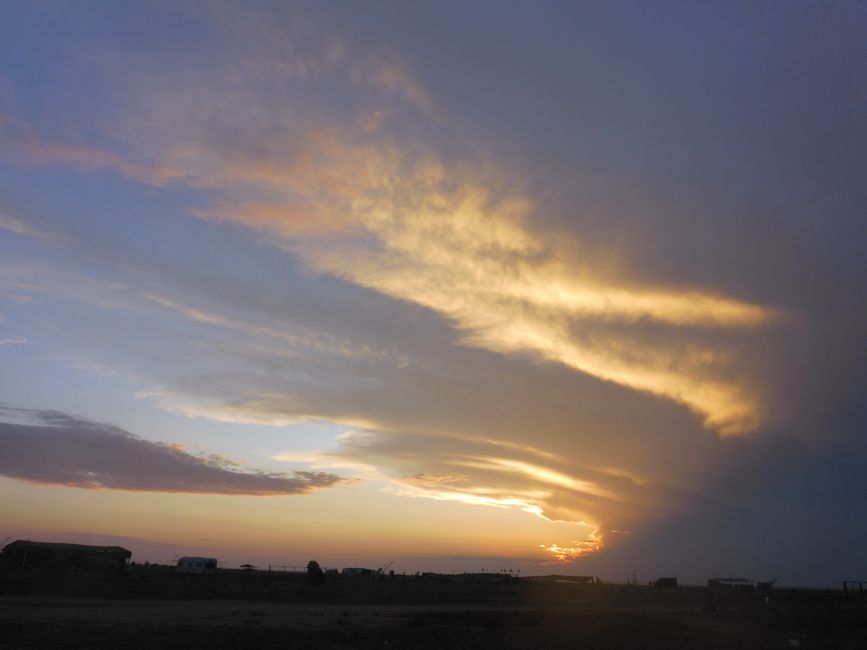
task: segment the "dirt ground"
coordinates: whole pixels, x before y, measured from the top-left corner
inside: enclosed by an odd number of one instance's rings
[[[400,604],[276,603],[220,600],[174,601],[87,599],[46,596],[11,597],[0,597],[0,649],[37,648],[148,648],[481,648],[594,648],[607,649],[648,648],[867,648],[867,623],[861,615],[829,618],[820,616],[810,623],[801,616],[757,617],[742,611],[703,611],[692,606],[645,610],[639,607],[591,608],[584,606],[495,606],[458,604]]]
[[[399,576],[374,579],[329,578],[324,585],[311,586],[303,574],[222,571],[209,575],[180,575],[166,567],[130,567],[121,573],[101,574],[70,570],[20,570],[0,567],[0,649],[102,650],[276,648],[366,649],[371,648],[453,648],[490,650],[583,648],[635,650],[644,648],[689,649],[840,648],[850,650],[867,649],[867,599],[846,598],[840,591],[777,590],[769,594],[736,591],[720,592],[698,587],[659,589],[613,585],[580,585],[553,579],[494,580],[489,576]]]

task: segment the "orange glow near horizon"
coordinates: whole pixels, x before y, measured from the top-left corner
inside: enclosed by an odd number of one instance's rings
[[[593,534],[582,540],[575,540],[566,545],[551,544],[547,546],[539,545],[552,558],[558,562],[566,564],[573,562],[582,556],[602,550],[605,546],[603,539],[598,534]]]
[[[145,549],[154,546],[165,549],[167,557],[196,549],[225,557],[253,557],[258,562],[301,563],[316,557],[329,564],[384,561],[401,556],[414,556],[416,565],[424,567],[423,556],[497,556],[507,559],[537,556],[541,562],[548,553],[537,554],[538,540],[555,535],[567,540],[576,533],[575,525],[552,523],[515,508],[481,508],[464,503],[431,501],[430,506],[419,510],[411,500],[363,487],[365,507],[361,513],[357,506],[358,493],[353,500],[335,490],[297,497],[233,497],[175,494],[170,498],[154,493],[70,489],[62,486],[41,486],[0,478],[0,486],[9,498],[3,512],[7,530],[31,531],[49,538],[61,531],[127,537],[135,547],[137,538]],[[28,501],[25,507],[19,499],[26,495]],[[166,561],[151,556],[150,561]],[[359,488],[345,488],[356,493]]]

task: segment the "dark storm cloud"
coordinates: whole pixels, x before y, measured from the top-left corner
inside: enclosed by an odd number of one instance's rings
[[[178,446],[147,441],[121,429],[51,410],[25,410],[0,407],[3,416],[35,420],[35,424],[0,422],[0,473],[10,478],[89,489],[103,489],[236,495],[296,495],[335,485],[345,480],[331,473],[301,471],[290,474],[262,472],[245,470],[229,459],[215,455],[205,456],[192,455]]]
[[[863,516],[863,495],[867,489],[867,449],[862,443],[834,449],[820,448],[784,438],[746,444],[722,463],[726,467],[716,478],[706,482],[703,492],[684,501],[678,511],[654,521],[648,520],[604,554],[582,558],[577,566],[583,571],[617,575],[627,567],[636,568],[642,579],[650,580],[663,575],[679,575],[685,583],[702,584],[710,577],[740,575],[765,580],[781,575],[781,584],[826,586],[867,572],[867,562],[860,543],[867,538],[867,520]]]

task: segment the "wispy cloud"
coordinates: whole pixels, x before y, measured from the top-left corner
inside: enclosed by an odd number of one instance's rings
[[[529,197],[512,189],[517,183],[495,165],[446,164],[427,148],[401,148],[393,139],[370,144],[338,127],[310,132],[298,129],[290,146],[227,155],[204,141],[182,147],[184,159],[173,163],[190,171],[187,180],[200,188],[240,183],[239,193],[261,193],[257,202],[221,202],[212,211],[198,210],[197,215],[238,225],[273,238],[288,251],[305,259],[310,266],[395,298],[420,304],[450,318],[465,334],[464,343],[507,354],[530,353],[610,381],[675,400],[699,412],[708,425],[726,434],[756,429],[762,418],[762,406],[755,386],[744,385],[732,372],[738,364],[738,349],[707,335],[714,330],[750,331],[780,323],[779,311],[696,287],[645,286],[633,277],[602,274],[557,243],[563,233],[537,233],[528,224],[535,208]],[[648,324],[672,329],[670,337],[646,337]]]
[[[42,240],[51,240],[54,236],[46,230],[14,216],[0,208],[0,228],[21,236],[34,238]]]
[[[634,389],[656,394],[688,406],[703,417],[707,425],[725,434],[754,430],[763,420],[763,408],[757,386],[738,374],[739,348],[707,334],[715,330],[750,331],[780,323],[780,311],[697,286],[645,286],[636,273],[608,273],[577,257],[563,243],[572,237],[561,232],[539,232],[529,225],[537,208],[516,177],[491,161],[443,161],[429,145],[382,136],[373,141],[350,125],[321,126],[290,119],[279,134],[268,136],[245,122],[229,123],[242,136],[230,144],[221,141],[227,118],[223,115],[217,123],[200,123],[192,131],[172,122],[162,126],[163,147],[148,146],[154,172],[171,167],[172,181],[204,189],[216,196],[214,207],[196,210],[197,216],[249,229],[306,261],[311,267],[400,300],[416,303],[450,318],[464,334],[463,343],[506,354],[531,354]],[[646,336],[647,326],[670,328],[669,336]],[[189,318],[203,318],[207,314],[186,309]]]
[[[471,168],[449,168],[429,158],[415,163],[379,161],[378,183],[352,199],[354,223],[376,239],[374,244],[361,240],[294,245],[291,239],[287,245],[315,267],[395,297],[424,305],[454,320],[466,332],[465,343],[504,353],[529,352],[619,384],[664,396],[687,405],[703,415],[708,425],[728,434],[754,429],[761,420],[761,406],[750,390],[727,377],[735,351],[701,336],[703,329],[754,329],[776,321],[775,310],[693,288],[642,287],[640,283],[601,277],[579,261],[562,256],[557,247],[525,226],[533,208],[526,198],[501,192],[506,179]],[[642,336],[642,325],[655,322],[680,330],[678,345]],[[599,322],[621,323],[623,327],[601,328]],[[589,326],[593,337],[581,334]]]
[[[18,118],[0,114],[0,142],[4,145],[0,150],[0,155],[19,164],[23,162],[44,165],[64,165],[73,167],[85,172],[107,171],[121,174],[143,183],[156,186],[164,185],[170,182],[178,176],[177,171],[167,167],[157,168],[150,164],[132,161],[128,158],[103,148],[81,143],[71,143],[42,133],[32,125]],[[17,222],[6,216],[0,226],[19,233],[44,239],[49,235],[29,228],[23,231],[13,230]]]
[[[351,77],[355,82],[370,85],[390,95],[395,96],[412,104],[426,113],[432,115],[436,113],[431,97],[424,87],[415,79],[407,69],[405,63],[393,52],[380,51],[373,57],[354,66],[351,72]]]
[[[337,450],[299,455],[290,453],[277,455],[276,459],[291,462],[305,462],[319,468],[350,467],[375,472],[374,476],[389,482],[386,491],[399,496],[457,502],[474,506],[518,509],[551,521],[570,525],[577,540],[569,546],[545,547],[547,555],[562,561],[602,549],[612,535],[616,537],[619,527],[637,522],[671,497],[661,483],[649,484],[637,481],[616,469],[596,467],[540,450],[527,450],[479,438],[451,435],[427,435],[419,433],[354,430],[340,436]]]

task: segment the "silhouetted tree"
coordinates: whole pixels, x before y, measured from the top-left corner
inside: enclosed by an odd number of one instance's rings
[[[317,561],[309,561],[307,567],[307,580],[309,585],[316,586],[322,585],[325,581],[325,575]]]

